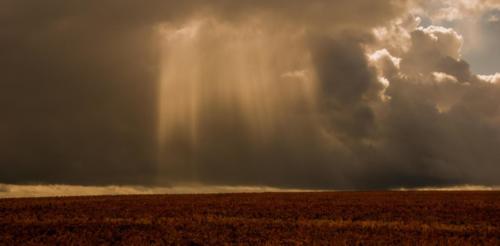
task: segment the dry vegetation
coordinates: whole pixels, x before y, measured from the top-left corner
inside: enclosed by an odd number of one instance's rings
[[[209,245],[240,244],[249,245],[264,244],[268,245],[325,244],[371,245],[404,244],[415,245],[430,244],[465,245],[500,245],[500,192],[342,192],[336,193],[244,194],[212,195],[172,195],[85,197],[28,199],[0,199],[0,245],[61,244],[86,245],[106,244]]]

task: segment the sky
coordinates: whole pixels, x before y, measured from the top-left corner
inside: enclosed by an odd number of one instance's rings
[[[36,194],[44,186],[53,194],[55,184],[79,192],[78,187],[125,187],[124,192],[143,187],[183,187],[194,183],[198,187],[273,187],[277,189],[384,189],[476,185],[490,188],[500,185],[500,48],[500,1],[496,0],[288,0],[140,1],[130,0],[72,1],[0,0],[0,183],[4,189]]]

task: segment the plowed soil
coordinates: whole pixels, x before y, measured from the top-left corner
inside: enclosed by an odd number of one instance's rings
[[[0,199],[0,245],[177,245],[362,245],[500,245],[500,192],[395,192],[388,192],[281,193],[196,195],[156,195],[10,199]]]

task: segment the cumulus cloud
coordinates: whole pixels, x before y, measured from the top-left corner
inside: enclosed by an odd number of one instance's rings
[[[289,188],[380,188],[433,186],[463,184],[498,185],[500,157],[495,149],[500,143],[499,75],[475,75],[463,57],[462,48],[466,40],[455,29],[434,25],[424,26],[410,6],[433,6],[434,2],[371,0],[329,1],[282,0],[262,1],[166,1],[154,0],[147,3],[108,0],[99,2],[75,1],[1,1],[0,6],[0,62],[2,81],[0,104],[3,119],[0,123],[0,183],[61,183],[92,186],[121,184],[143,186],[195,182],[211,186],[275,186]],[[89,188],[96,194],[166,192],[170,190],[144,190],[128,187]],[[2,186],[3,191],[27,194],[33,187]],[[81,188],[49,186],[49,193],[72,193]],[[472,4],[464,0],[456,7],[462,16]],[[496,1],[479,1],[479,5],[495,6]]]
[[[437,26],[430,26],[425,28],[419,27],[415,30],[411,32],[411,49],[405,54],[401,65],[402,69],[406,74],[413,75],[430,73],[437,69],[441,70],[450,74],[468,79],[471,75],[467,74],[468,66],[461,58],[461,49],[463,41],[461,36],[453,30],[449,28],[445,28]]]
[[[485,147],[499,140],[497,99],[500,88],[494,83],[497,75],[485,76],[477,76],[472,73],[467,62],[462,60],[460,50],[463,40],[456,32],[448,28],[431,26],[426,28],[418,27],[409,33],[411,46],[401,57],[401,70],[397,72],[381,73],[389,79],[391,85],[386,91],[391,100],[386,108],[388,117],[383,119],[386,134],[382,136],[386,145],[381,152],[389,151],[387,163],[393,162],[396,169],[405,160],[412,162],[413,174],[420,171],[420,178],[426,177],[434,182],[468,183],[496,184],[494,175],[488,175],[485,170],[495,173],[499,172],[496,163],[499,158],[492,149]]]
[[[410,12],[422,18],[426,24],[441,25],[451,27],[462,35],[465,42],[463,48],[463,55],[472,65],[473,71],[480,73],[494,73],[499,69],[496,63],[499,53],[496,48],[499,36],[498,33],[498,22],[494,22],[500,10],[500,2],[496,0],[468,0],[446,1],[424,0],[420,1],[412,1],[417,6]]]
[[[479,79],[480,79],[487,82],[497,84],[495,83],[500,83],[500,73],[495,73],[497,74],[489,75],[478,75]]]

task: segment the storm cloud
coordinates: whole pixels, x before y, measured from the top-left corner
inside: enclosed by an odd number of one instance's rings
[[[462,56],[463,38],[456,30],[440,26],[424,26],[412,10],[422,2],[376,0],[324,1],[287,0],[253,1],[140,1],[20,1],[0,0],[0,165],[0,183],[48,183],[86,185],[173,185],[191,183],[226,186],[262,186],[333,189],[415,187],[468,184],[499,185],[500,155],[496,149],[500,144],[500,75],[476,75]],[[490,7],[495,1],[484,1]]]

